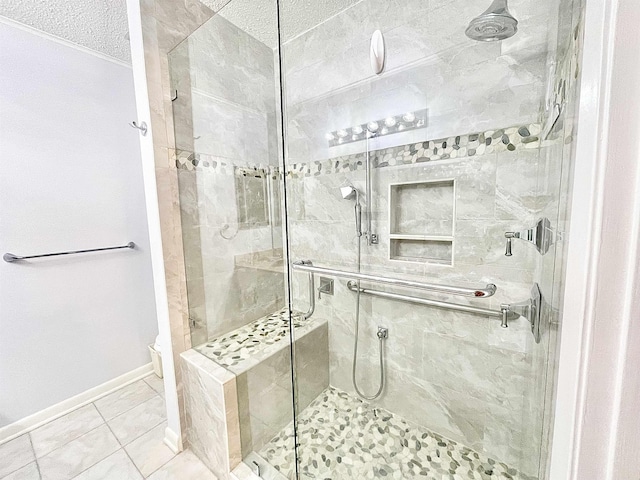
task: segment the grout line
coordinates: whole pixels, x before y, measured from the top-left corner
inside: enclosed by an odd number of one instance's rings
[[[161,465],[156,469],[152,472],[146,477],[143,476],[144,479],[148,478],[152,475],[157,472],[165,466],[176,458],[186,450],[183,450],[183,452],[179,452],[178,454],[174,454],[173,457],[166,462]]]
[[[113,431],[110,425],[105,420],[105,423],[107,426],[109,430],[116,439],[119,445],[120,445],[120,449],[118,450],[122,450],[129,459],[143,479],[146,478],[142,474],[137,466],[118,438]],[[118,451],[114,452],[115,453]]]
[[[72,480],[76,478],[95,466],[102,462],[106,460],[117,453],[121,450],[123,450],[123,448],[121,447],[101,460],[83,470],[73,477],[70,479]]]
[[[72,442],[77,440],[105,425],[106,425],[110,433],[114,436],[120,447],[109,455],[78,473],[74,478],[101,462],[112,456],[120,450],[123,450],[143,479],[144,478],[149,478],[144,476],[126,450],[120,439],[116,436],[108,422],[95,404],[95,402],[90,403],[96,410],[103,422],[103,423],[93,428],[74,438],[45,454],[41,458],[46,457],[59,450],[67,446]],[[144,382],[154,393],[154,396],[119,414],[111,419],[112,420],[157,397],[164,401],[164,398],[154,389],[148,384]],[[42,478],[42,474],[39,463],[39,459],[36,455],[31,436],[31,432],[27,432],[29,443],[40,478]],[[155,428],[167,419],[163,417],[162,421],[155,425],[127,443],[126,446]],[[171,459],[166,462],[156,469],[153,473],[161,468],[174,459],[178,455],[174,455]],[[21,466],[8,474],[10,475],[31,463],[30,462],[25,465]],[[64,415],[65,416],[87,406],[83,405]],[[144,381],[144,378],[139,380]]]
[[[91,429],[87,431],[81,435],[60,446],[49,452],[41,457],[39,458],[44,458],[61,449],[73,442],[79,439],[92,432],[106,424],[107,423],[105,423]]]
[[[155,428],[162,423],[167,421],[166,414],[160,422],[156,424],[141,434],[130,440],[125,444],[122,443],[110,426],[108,421],[105,421],[110,430],[116,438],[119,444],[123,447],[131,443]],[[135,408],[139,407],[145,403],[154,399],[157,397],[161,399],[164,403],[165,399],[157,393],[155,396],[136,406]],[[114,420],[125,414],[129,412],[134,409],[131,409],[116,416],[109,420],[110,421]]]
[[[144,378],[140,378],[139,380],[123,387],[120,389],[113,392],[107,396],[112,395],[118,392],[127,387],[135,384],[141,381],[157,396],[159,395],[148,383],[144,381]],[[111,418],[110,420],[130,411],[131,410],[141,405],[152,398],[154,397],[148,399],[141,402]],[[104,417],[95,403],[94,401],[93,403],[95,407],[103,418],[104,420]],[[106,398],[106,396],[102,397],[102,398]],[[105,418],[105,424],[107,421]]]
[[[31,450],[33,454],[34,460],[33,462],[31,462],[31,461],[24,465],[22,465],[16,468],[16,469],[9,472],[4,476],[0,480],[2,480],[11,475],[12,475],[23,468],[27,466],[31,463],[35,462],[39,472],[39,467],[37,463],[37,459],[35,455],[35,450],[33,449],[33,445],[31,439],[31,438],[28,433],[27,433],[29,441]],[[16,439],[22,437],[22,434],[20,437],[16,437]],[[12,439],[11,441],[16,440]]]
[[[39,478],[43,478],[41,473],[40,468],[36,454],[31,436],[31,431],[27,433],[29,440],[30,444],[34,458],[34,461],[36,465],[36,467],[38,471]]]
[[[138,472],[143,479],[146,478],[142,473],[131,456],[129,454],[124,447],[120,448],[123,450],[125,454],[129,459],[134,466],[134,467]]]

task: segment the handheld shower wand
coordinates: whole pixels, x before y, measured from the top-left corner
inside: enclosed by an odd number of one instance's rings
[[[360,202],[360,193],[356,188],[351,185],[345,186],[340,188],[343,199],[351,199],[355,197],[355,208],[354,206],[356,233],[359,238],[363,235],[362,228],[362,208]]]
[[[357,292],[355,311],[355,321],[354,344],[352,367],[352,381],[355,391],[362,399],[370,401],[378,398],[383,392],[385,385],[384,350],[384,343],[388,336],[388,330],[383,327],[379,327],[377,336],[379,340],[379,366],[380,378],[378,390],[374,395],[368,396],[362,391],[358,385],[357,378],[357,364],[359,341],[360,307],[360,298],[361,290],[359,281],[356,282]],[[347,185],[340,188],[343,199],[355,199],[355,219],[357,238],[357,272],[361,272],[361,250],[362,238],[364,234],[362,231],[362,208],[360,204],[360,192],[352,185]],[[369,240],[371,235],[369,231],[366,234]]]

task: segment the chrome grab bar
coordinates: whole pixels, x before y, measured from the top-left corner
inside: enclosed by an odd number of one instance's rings
[[[18,261],[39,258],[58,256],[71,255],[94,252],[113,250],[122,249],[134,249],[136,245],[134,242],[129,242],[128,244],[120,246],[108,247],[102,248],[81,250],[51,253],[27,256],[20,256],[10,253],[6,253],[2,256],[4,261],[10,263]]]
[[[492,296],[496,293],[497,287],[493,284],[489,284],[485,287],[480,289],[442,285],[387,277],[362,273],[351,272],[321,267],[314,266],[311,261],[297,261],[292,263],[292,269],[304,272],[322,274],[329,276],[339,277],[360,280],[377,283],[382,283],[400,287],[406,287],[419,288],[424,290],[447,294],[480,298],[487,298]]]
[[[468,305],[463,305],[411,296],[402,294],[387,292],[361,287],[359,293],[382,298],[430,306],[483,315],[499,318],[503,318],[503,311],[492,310]],[[350,280],[347,284],[348,289],[353,292],[358,292],[357,282]],[[506,308],[506,315],[512,319],[517,317],[518,315]]]
[[[493,317],[500,319],[502,328],[508,328],[508,323],[520,317],[527,319],[531,325],[531,330],[536,343],[540,343],[541,339],[541,316],[542,296],[538,284],[534,284],[532,290],[530,299],[524,302],[517,304],[501,304],[499,311],[482,308],[468,305],[463,305],[411,296],[407,295],[359,287],[359,293],[376,297],[440,308]],[[358,283],[350,280],[347,284],[348,289],[353,292],[358,292]]]
[[[308,284],[309,290],[309,300],[310,304],[309,308],[307,312],[303,313],[303,316],[305,320],[309,319],[313,314],[315,310],[315,287],[314,274],[311,272],[309,272]],[[301,261],[301,265],[311,265],[311,261]]]

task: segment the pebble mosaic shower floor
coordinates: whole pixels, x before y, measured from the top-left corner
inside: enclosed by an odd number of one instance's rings
[[[354,480],[379,478],[394,479],[459,480],[536,480],[518,472],[509,466],[489,458],[455,442],[413,425],[383,409],[376,409],[355,397],[334,388],[330,387],[299,415],[300,449],[302,478],[325,480]],[[294,455],[292,450],[293,426],[289,425],[258,453],[289,479],[294,479]]]

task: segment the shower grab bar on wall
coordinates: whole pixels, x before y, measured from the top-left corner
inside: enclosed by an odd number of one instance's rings
[[[492,310],[468,305],[463,305],[411,296],[407,295],[388,292],[360,287],[360,293],[363,294],[383,298],[402,301],[453,310],[490,316],[498,318],[503,318],[503,311]],[[358,292],[357,282],[349,281],[347,284],[348,289],[353,292]],[[518,316],[512,312],[509,316],[513,318]]]
[[[316,273],[331,276],[367,281],[377,283],[382,283],[396,286],[418,288],[425,290],[447,294],[473,297],[478,298],[487,298],[492,296],[496,293],[497,287],[493,284],[489,284],[484,287],[479,289],[464,287],[460,287],[436,284],[393,278],[363,273],[350,272],[328,268],[314,266],[311,261],[299,261],[291,263],[294,270],[305,272],[312,274]]]
[[[307,312],[303,313],[303,316],[305,320],[309,319],[313,314],[315,310],[315,285],[314,274],[310,272],[308,275],[309,299],[310,306]],[[310,261],[301,261],[300,264],[303,265],[312,265]]]
[[[500,310],[493,310],[467,305],[463,305],[411,296],[407,295],[359,287],[356,281],[348,281],[347,286],[350,291],[366,295],[434,307],[451,310],[494,317],[500,319],[502,328],[508,328],[509,322],[520,317],[524,318],[529,321],[536,344],[541,342],[541,316],[543,299],[538,284],[534,284],[531,293],[531,297],[524,302],[517,304],[500,304]]]
[[[18,261],[38,258],[58,256],[71,255],[94,252],[113,250],[124,249],[135,249],[135,242],[129,242],[128,244],[120,246],[108,247],[92,249],[81,250],[51,253],[27,256],[20,256],[10,253],[6,253],[2,256],[4,261],[10,263]]]

